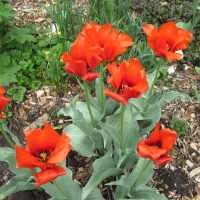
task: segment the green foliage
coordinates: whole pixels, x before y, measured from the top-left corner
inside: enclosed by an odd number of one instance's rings
[[[0,3],[0,23],[1,23],[5,20],[9,20],[11,17],[11,19],[15,17],[17,15],[13,12],[13,8],[11,5],[7,4],[4,4],[1,0]]]
[[[170,127],[177,132],[179,137],[186,134],[187,129],[190,127],[190,123],[189,125],[186,120],[182,120],[177,117],[173,116],[172,119],[172,123],[171,121]]]
[[[197,88],[194,87],[196,86],[192,86],[193,90],[194,89],[196,96],[197,99],[200,104],[200,93],[197,89]]]
[[[26,92],[26,88],[21,86],[20,86],[16,88],[14,87],[8,89],[10,90],[6,91],[8,92],[6,93],[10,95],[12,100],[16,101],[21,102],[23,101],[25,92]]]
[[[55,5],[50,0],[50,6],[46,6],[42,4],[42,7],[47,10],[48,13],[52,19],[53,19],[55,32],[52,31],[52,35],[57,38],[58,42],[60,42],[64,43],[66,40],[73,41],[76,37],[80,31],[82,27],[83,21],[82,21],[84,17],[83,16],[84,11],[82,6],[77,6],[72,8],[74,1],[72,0],[67,1],[57,0]],[[60,31],[60,35],[58,34]]]

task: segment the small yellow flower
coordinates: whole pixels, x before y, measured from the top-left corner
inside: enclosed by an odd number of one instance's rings
[[[48,51],[46,51],[45,54],[47,55],[51,52]]]

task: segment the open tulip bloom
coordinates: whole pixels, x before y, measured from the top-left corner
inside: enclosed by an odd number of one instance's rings
[[[2,113],[6,107],[7,105],[10,101],[11,100],[3,96],[5,93],[5,92],[2,86],[0,86],[0,118],[6,119],[4,118],[6,118],[6,114],[4,113]]]
[[[77,75],[82,77],[82,80],[86,80],[87,82],[91,82],[96,79],[100,75],[98,73],[93,71],[99,64],[104,62],[113,60],[119,55],[126,51],[127,47],[134,45],[131,37],[123,33],[119,34],[116,28],[112,29],[112,24],[106,24],[102,26],[98,24],[92,23],[87,23],[83,28],[81,32],[74,43],[71,48],[71,55],[65,51],[62,56],[62,60],[66,63],[64,68],[67,73]]]
[[[177,136],[177,132],[168,128],[167,128],[160,130],[159,131],[161,124],[159,123],[157,123],[153,132],[149,138],[150,139],[145,140],[141,140],[138,144],[137,148],[139,156],[145,158],[149,158],[158,166],[165,164],[168,162],[172,162],[173,160],[173,158],[172,157],[168,155],[170,150],[171,150],[176,140]]]
[[[117,102],[121,102],[122,104],[127,105],[130,98],[139,98],[144,91],[145,93],[148,89],[148,85],[146,77],[146,73],[143,69],[142,65],[141,64],[137,59],[131,57],[130,62],[124,61],[118,66],[120,67],[117,66],[117,62],[112,62],[114,63],[107,64],[107,68],[111,75],[107,82],[114,88],[116,92],[114,92],[109,89],[105,89],[104,94],[112,98]]]
[[[163,58],[167,58],[168,61],[171,62],[175,60],[179,60],[182,58],[182,54],[176,52],[176,51],[181,50],[187,49],[190,42],[193,36],[193,35],[186,30],[177,27],[175,23],[171,21],[162,25],[160,29],[159,30],[154,26],[151,24],[144,25],[142,28],[146,35],[148,39],[148,43],[151,48],[157,55],[158,56]]]
[[[70,138],[64,132],[61,136],[46,122],[43,129],[36,129],[28,131],[25,134],[27,144],[25,148],[15,145],[16,152],[17,166],[15,167],[19,168],[23,167],[24,168],[32,169],[37,167],[41,169],[41,172],[36,172],[34,173],[36,184],[35,182],[35,186],[39,186],[53,180],[59,176],[66,174],[66,170],[61,167],[55,165],[62,163],[72,148],[70,144]]]

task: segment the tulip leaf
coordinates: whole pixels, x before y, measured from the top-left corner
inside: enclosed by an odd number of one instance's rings
[[[85,200],[105,200],[102,196],[99,189],[98,188],[94,188],[90,194],[89,194]]]
[[[115,112],[120,106],[120,104],[112,99],[113,98],[108,98],[105,103],[105,107],[104,112],[100,120],[103,121],[104,121],[104,119],[105,117],[113,115]]]
[[[98,129],[95,128],[95,130],[94,128],[90,137],[90,139],[93,143],[93,149],[103,149],[105,147],[104,143],[104,139],[102,133],[101,133],[102,131]]]
[[[164,92],[159,102],[159,107],[161,108],[166,104],[178,98],[184,98],[190,100],[191,103],[192,101],[191,97],[187,94],[183,93],[185,94],[181,94],[180,92],[176,91],[171,91],[169,92]]]
[[[134,114],[136,114],[136,113],[132,113],[131,106],[132,105],[128,105],[126,108],[124,115],[124,120],[123,127],[124,125],[123,132],[123,148],[126,149],[131,148],[136,149],[137,144],[140,140],[141,138],[139,134],[139,127],[137,122],[134,117]]]
[[[81,130],[76,126],[73,124],[69,125],[62,131],[66,131],[67,135],[71,138],[71,144],[74,150],[78,152],[87,157],[89,157],[96,156],[96,155],[93,151],[93,145],[92,141],[90,141],[89,137]]]
[[[34,184],[34,182],[29,182],[30,178],[31,175],[25,175],[23,176],[15,176],[13,177],[6,183],[0,188],[0,199],[3,199],[8,196],[19,191],[35,189]]]
[[[120,138],[119,131],[113,126],[108,123],[105,123],[99,122],[100,127],[112,138],[115,143],[120,144]]]
[[[69,169],[65,167],[66,171],[67,171],[66,175],[58,177],[58,178],[53,181],[53,185],[52,183],[48,183],[44,185],[41,186],[45,191],[46,192],[54,198],[58,199],[75,200],[81,200],[81,189],[78,183],[78,182],[72,180],[72,171]]]
[[[152,130],[157,122],[160,120],[161,112],[161,108],[158,107],[158,103],[157,103],[153,105],[150,105],[147,110],[140,119],[138,118],[136,119],[138,119],[139,131],[140,134],[143,134]]]
[[[94,188],[104,180],[110,176],[117,176],[123,174],[123,171],[120,169],[116,168],[116,167],[113,160],[110,156],[105,156],[98,159],[94,162],[92,166],[93,166],[94,171],[92,175],[87,183],[83,189],[82,194],[82,200],[86,199],[90,193],[91,193]]]
[[[2,126],[5,131],[9,133],[16,145],[17,144],[18,146],[22,146],[21,145],[18,139],[15,134],[10,131],[7,126],[7,123],[2,123]]]
[[[113,152],[115,164],[117,165],[117,168],[127,169],[134,165],[134,164],[136,161],[137,160],[136,151],[135,149],[126,149],[124,153],[122,155],[122,153],[121,149],[115,149],[115,151]]]
[[[154,79],[154,78],[156,74],[156,71],[151,72],[153,73],[147,74],[147,78],[148,86],[150,89],[153,83]],[[148,94],[149,92],[151,90],[148,90]]]
[[[8,147],[0,147],[0,161],[8,162],[9,166],[10,172],[11,170],[14,174],[21,175],[29,175],[30,177],[31,173],[31,170],[30,170],[23,168],[16,168],[17,161],[16,160],[16,151]]]
[[[145,199],[150,200],[148,199],[159,200],[167,200],[167,198],[163,195],[157,194],[157,192],[155,188],[151,188],[147,186],[143,185],[142,185],[136,189],[132,190],[130,193],[132,197],[130,199],[134,200],[137,199]]]

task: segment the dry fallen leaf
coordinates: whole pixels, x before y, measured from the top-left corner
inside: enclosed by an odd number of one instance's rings
[[[27,113],[20,107],[19,109],[19,113],[20,117],[22,117],[26,122],[28,118],[28,117]]]

